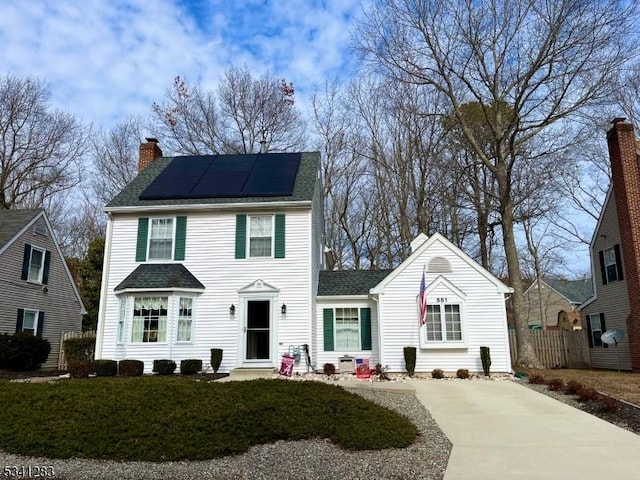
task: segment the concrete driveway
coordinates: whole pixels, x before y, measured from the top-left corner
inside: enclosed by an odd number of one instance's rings
[[[634,434],[553,399],[512,381],[475,381],[417,380],[411,382],[420,401],[424,404],[453,445],[444,480],[518,480],[523,479],[540,480],[584,480],[608,478],[619,480],[640,480],[640,436]]]

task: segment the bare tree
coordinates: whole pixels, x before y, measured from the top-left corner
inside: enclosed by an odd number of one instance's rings
[[[49,93],[44,83],[36,78],[7,75],[0,77],[0,208],[41,207],[50,199],[60,193],[71,189],[80,183],[82,166],[81,158],[84,152],[88,129],[79,124],[74,117],[67,113],[53,109],[49,105]]]
[[[634,2],[587,0],[578,2],[571,0],[544,1],[534,0],[466,0],[458,2],[419,0],[385,0],[373,4],[357,31],[360,51],[370,64],[396,81],[414,83],[441,92],[448,100],[448,109],[458,121],[462,132],[474,152],[495,178],[499,196],[497,204],[510,281],[514,291],[512,298],[518,348],[518,365],[541,366],[527,337],[527,324],[524,312],[523,290],[515,232],[517,209],[514,199],[514,172],[520,165],[544,153],[526,150],[530,140],[548,131],[592,104],[608,100],[612,93],[613,79],[622,65],[637,53],[637,38],[628,34],[636,31],[637,11]],[[478,101],[492,137],[491,154],[487,155],[476,132],[462,111],[462,105]],[[507,116],[496,106],[506,102],[514,114]]]
[[[103,205],[107,203],[127,185],[137,175],[139,148],[144,129],[142,121],[139,117],[128,117],[123,121],[107,130],[99,132],[92,137],[90,152],[95,172],[91,179],[91,184],[97,200]]]
[[[279,152],[300,149],[305,141],[305,125],[302,115],[295,106],[295,91],[292,83],[276,78],[269,74],[257,79],[246,69],[229,68],[223,77],[216,92],[203,90],[199,84],[191,85],[181,77],[176,77],[174,84],[167,92],[164,102],[153,104],[153,122],[157,137],[161,138],[168,152],[192,155],[230,153],[252,153],[260,150],[260,142],[264,140],[270,151]]]

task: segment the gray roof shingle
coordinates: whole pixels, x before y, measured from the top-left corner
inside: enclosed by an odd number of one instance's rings
[[[543,278],[543,281],[563,296],[575,304],[581,304],[593,295],[593,286],[591,278],[587,278],[580,280],[570,280],[555,278]]]
[[[362,295],[367,295],[371,289],[377,285],[393,271],[392,269],[384,269],[382,270],[363,270],[321,271],[319,277],[318,296]]]
[[[23,210],[0,210],[0,248],[4,246],[9,241],[29,222],[43,210],[41,209],[27,209]]]
[[[182,264],[141,264],[115,288],[115,292],[127,289],[149,289],[176,288],[205,289],[204,285]]]
[[[171,162],[174,157],[163,157],[154,161],[106,205],[107,209],[122,207],[131,207],[214,204],[243,203],[259,203],[285,201],[311,201],[313,197],[320,165],[320,152],[302,152],[297,174],[291,196],[263,197],[243,197],[188,199],[140,200],[139,196]]]

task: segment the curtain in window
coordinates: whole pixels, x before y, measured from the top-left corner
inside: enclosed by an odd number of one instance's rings
[[[343,350],[359,350],[360,346],[359,341],[360,337],[359,332],[359,324],[358,309],[354,308],[338,308],[336,311],[335,329],[336,327],[336,349]]]
[[[132,325],[132,342],[162,342],[166,341],[166,332],[168,301],[168,297],[136,297],[134,301],[134,309]]]
[[[191,341],[192,319],[192,311],[193,299],[188,297],[181,297],[179,303],[179,309],[178,326],[177,341]]]
[[[254,257],[271,256],[272,232],[272,216],[268,215],[269,216],[254,216],[250,217],[250,256]]]

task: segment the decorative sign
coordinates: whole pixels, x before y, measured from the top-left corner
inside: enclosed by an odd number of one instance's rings
[[[362,379],[369,379],[371,376],[371,372],[369,364],[369,359],[364,359],[356,358],[356,374],[357,378]]]
[[[295,360],[293,356],[289,355],[283,355],[279,373],[284,376],[288,377],[292,377]]]

